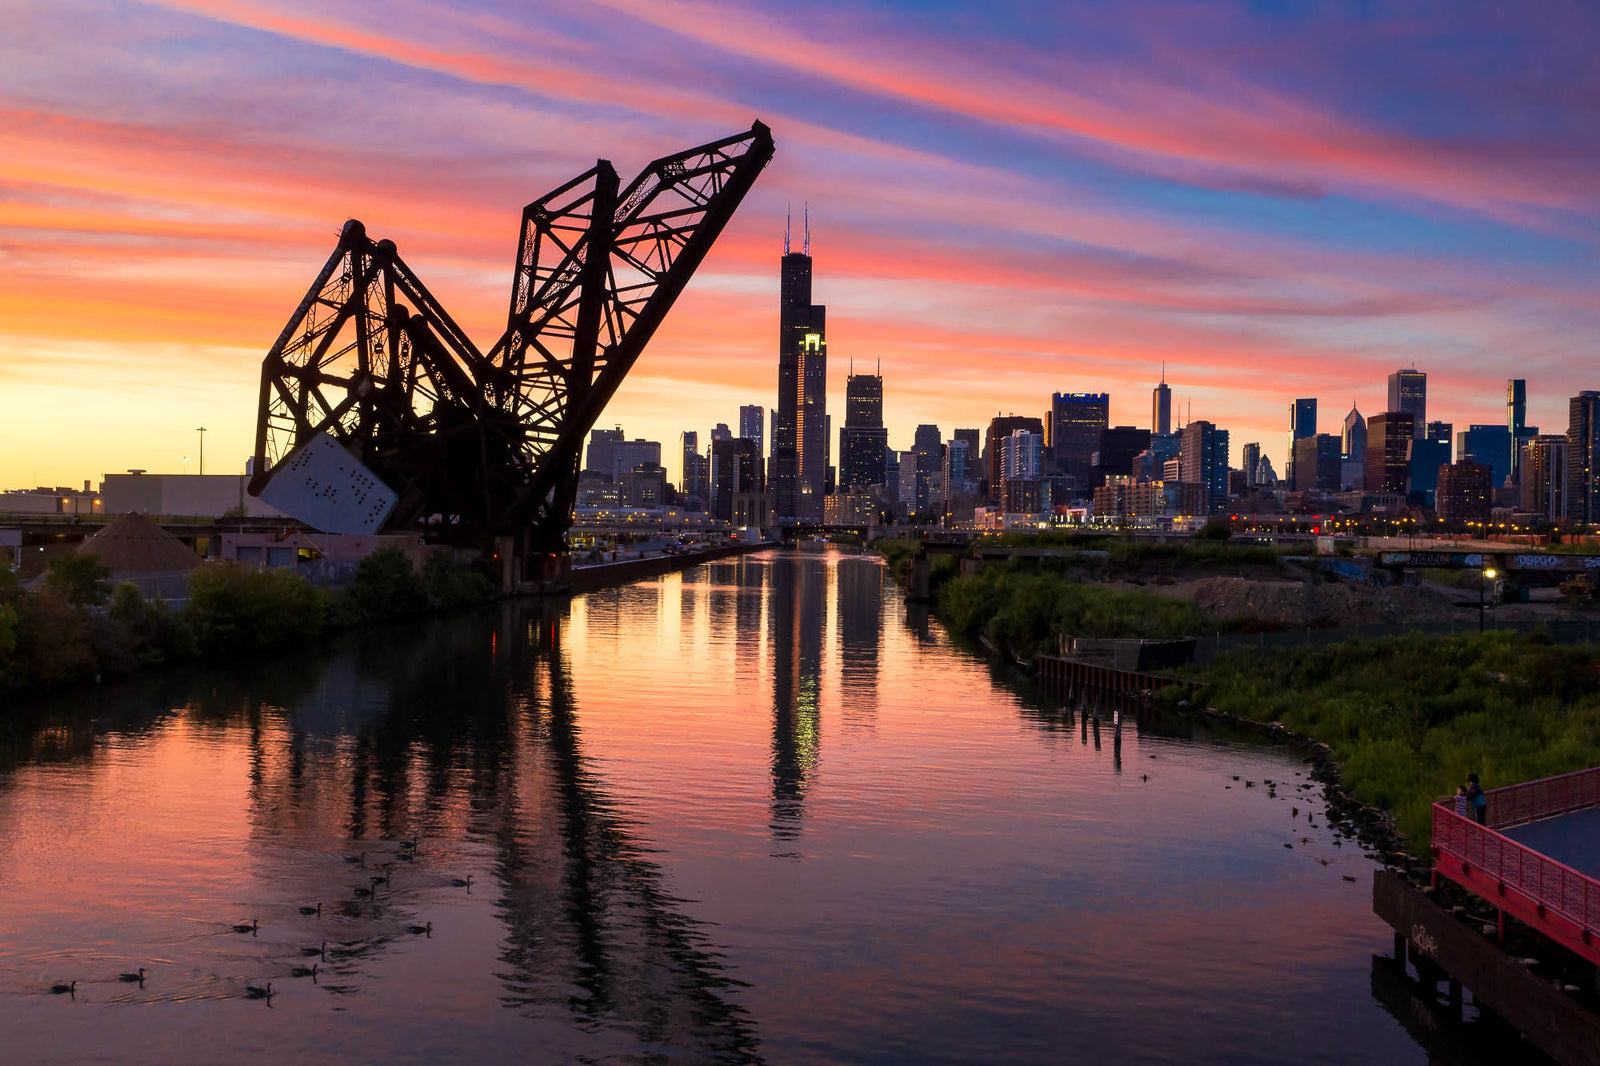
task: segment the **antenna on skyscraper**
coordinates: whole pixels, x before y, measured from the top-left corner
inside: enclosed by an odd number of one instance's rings
[[[809,203],[805,202],[803,210],[803,254],[809,256]]]
[[[790,242],[792,223],[792,204],[786,204],[786,218],[784,244],[784,256],[790,254]]]
[[[1161,378],[1160,383],[1164,385],[1165,383],[1165,365],[1164,360],[1161,365]]]

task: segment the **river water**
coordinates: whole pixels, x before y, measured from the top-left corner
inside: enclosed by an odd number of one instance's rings
[[[1370,911],[1371,858],[1331,832],[1297,761],[1283,749],[1196,734],[1193,726],[1057,711],[1024,694],[907,605],[872,557],[770,551],[544,607],[523,605],[348,635],[326,650],[153,675],[9,708],[0,725],[0,1060],[8,1062],[895,1062],[1422,1063],[1429,1059],[1375,994],[1371,960],[1391,939]],[[143,985],[117,976],[145,967]]]

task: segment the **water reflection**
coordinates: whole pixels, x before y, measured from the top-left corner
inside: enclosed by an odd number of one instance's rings
[[[159,744],[170,729],[194,730],[197,756],[221,744],[244,759],[245,880],[240,912],[262,916],[258,936],[180,939],[173,928],[148,928],[144,955],[162,958],[150,987],[185,997],[220,993],[204,974],[233,963],[281,972],[326,941],[314,988],[325,995],[410,996],[418,990],[384,988],[388,955],[405,948],[446,889],[460,893],[469,865],[487,873],[469,890],[492,902],[500,927],[497,974],[503,1007],[540,1023],[564,1014],[578,1033],[626,1037],[628,1044],[713,1062],[759,1062],[758,1041],[704,926],[683,914],[649,848],[617,813],[604,784],[588,765],[562,641],[563,609],[549,606],[462,618],[398,641],[383,631],[352,636],[332,655],[283,657],[272,668],[145,678],[122,687],[64,696],[5,717],[0,739],[0,817],[13,808],[4,799],[23,769],[52,763],[72,768],[75,787],[105,786],[113,754],[143,743]],[[238,855],[192,845],[168,861],[184,870],[141,868],[138,876],[174,885],[235,877]],[[27,900],[0,895],[0,929],[23,930]],[[14,845],[41,827],[23,822],[0,827]],[[290,936],[298,907],[323,905]],[[121,855],[119,863],[156,865],[158,857]],[[54,966],[85,966],[68,952]],[[428,949],[449,954],[456,947],[441,940]],[[0,991],[19,991],[14,974]]]
[[[773,667],[773,731],[771,765],[772,785],[770,829],[774,855],[799,857],[795,843],[800,836],[806,788],[818,765],[820,730],[819,703],[824,654],[826,597],[818,594],[828,575],[825,560],[812,554],[780,557],[765,569],[767,584],[767,611]]]
[[[0,1025],[9,1059],[693,1062],[1303,1062],[1421,1062],[1421,1053],[1373,997],[1368,956],[1389,942],[1365,895],[1368,860],[1324,825],[1308,828],[1301,765],[1285,752],[1122,700],[1033,689],[1008,665],[970,655],[861,557],[773,552],[553,605],[514,607],[352,635],[323,651],[145,678],[12,709],[0,717]],[[269,1010],[244,1000],[244,988],[270,978],[280,989]],[[1234,776],[1299,782],[1292,793],[1234,786]],[[75,999],[48,995],[51,982],[83,977]],[[114,979],[144,964],[152,979],[135,988]],[[316,955],[317,978],[289,976]]]

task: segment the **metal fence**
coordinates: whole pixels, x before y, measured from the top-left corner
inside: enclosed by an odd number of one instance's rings
[[[1435,852],[1471,865],[1518,892],[1542,908],[1556,913],[1585,930],[1600,930],[1600,882],[1474,821],[1457,813],[1442,803],[1435,803],[1432,814],[1433,844]],[[1492,809],[1494,792],[1490,792]]]

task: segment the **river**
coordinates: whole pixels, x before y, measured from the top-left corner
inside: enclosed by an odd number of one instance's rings
[[[556,604],[526,604],[346,635],[326,649],[160,673],[8,707],[0,723],[0,1037],[4,1062],[885,1062],[1424,1063],[1430,1059],[1374,993],[1372,955],[1389,950],[1389,931],[1370,914],[1371,858],[1332,832],[1296,758],[1281,748],[1205,735],[1191,725],[1060,712],[1015,686],[906,605],[877,560],[834,551],[751,555]]]

